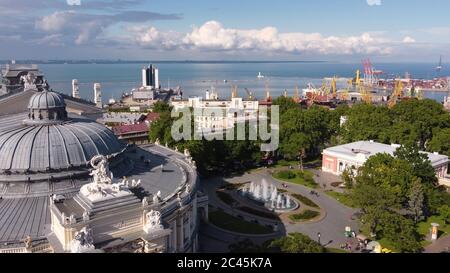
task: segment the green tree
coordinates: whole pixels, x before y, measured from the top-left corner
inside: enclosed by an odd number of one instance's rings
[[[171,136],[171,130],[173,122],[172,117],[171,119],[170,113],[166,112],[162,112],[160,116],[160,119],[152,123],[150,127],[149,137],[152,142],[155,142],[158,138],[162,145],[166,143],[171,144],[174,142]]]
[[[439,208],[439,213],[441,217],[442,217],[446,224],[450,224],[450,206],[446,205],[444,205]]]
[[[341,133],[344,142],[351,142],[365,140],[374,140],[383,143],[390,143],[390,130],[392,126],[392,120],[389,109],[384,106],[377,106],[366,104],[359,104],[354,106],[349,110],[347,112],[347,121],[342,128]]]
[[[440,129],[435,132],[431,141],[428,143],[427,147],[428,151],[433,152],[437,152],[450,156],[450,128],[446,128],[444,129]]]
[[[279,248],[282,252],[287,253],[325,253],[325,248],[315,241],[312,240],[307,236],[300,233],[292,233],[285,237],[281,238],[273,241],[270,245],[270,247]]]
[[[332,118],[329,110],[315,106],[305,110],[298,107],[286,110],[280,117],[280,153],[286,158],[293,159],[305,152],[306,156],[311,157],[319,156],[322,149],[330,139],[334,132]]]
[[[394,154],[398,159],[407,161],[411,165],[413,169],[412,174],[417,177],[421,179],[422,183],[427,184],[427,186],[435,187],[437,184],[437,180],[435,171],[429,159],[427,154],[419,152],[417,145],[411,144],[402,146],[396,150]]]
[[[419,252],[422,248],[420,242],[420,238],[412,221],[397,213],[384,213],[382,223],[382,236],[390,241],[395,249],[403,253],[414,253]]]
[[[295,102],[292,98],[283,96],[280,96],[274,100],[272,104],[275,105],[279,106],[280,110],[280,114],[284,114],[287,111],[291,109],[293,109],[300,108],[299,104]]]
[[[392,122],[397,125],[392,128],[394,137],[391,142],[405,144],[418,143],[421,150],[425,149],[427,144],[433,137],[433,131],[440,128],[450,128],[450,115],[444,110],[443,105],[433,100],[427,99],[423,100],[407,100],[397,104],[391,111]]]
[[[350,168],[352,169],[348,169],[344,170],[344,171],[341,176],[345,186],[348,189],[352,189],[354,185],[355,179],[354,170],[355,172],[354,168]]]
[[[409,196],[408,205],[409,212],[413,218],[414,223],[416,224],[423,219],[424,213],[424,201],[425,203],[423,186],[420,180],[421,179],[415,179],[412,183],[410,190]]]
[[[171,112],[171,107],[168,103],[160,101],[159,101],[154,104],[153,105],[152,109],[154,110],[152,111],[158,113]]]

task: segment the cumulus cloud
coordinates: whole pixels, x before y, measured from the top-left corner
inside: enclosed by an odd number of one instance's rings
[[[409,36],[406,36],[405,38],[404,36],[403,43],[407,44],[411,44],[416,42],[417,41],[413,38]]]
[[[368,5],[371,6],[378,6],[382,5],[382,1],[380,0],[366,0]]]
[[[165,48],[173,49],[178,48],[187,50],[194,49],[213,51],[238,52],[252,51],[257,52],[293,53],[334,54],[342,55],[359,54],[389,54],[393,50],[385,44],[386,40],[376,34],[364,33],[358,36],[324,36],[319,33],[303,33],[299,32],[283,33],[274,27],[267,27],[260,29],[236,29],[224,27],[220,22],[214,21],[209,21],[199,27],[194,26],[189,33],[160,32],[155,27],[150,27],[146,29],[139,28],[129,29],[133,34],[140,45],[155,48],[160,44]]]

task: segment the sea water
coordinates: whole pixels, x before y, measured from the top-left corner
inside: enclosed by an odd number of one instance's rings
[[[154,63],[159,67],[160,81],[163,88],[172,88],[181,87],[185,97],[194,96],[204,96],[206,91],[214,88],[218,93],[220,98],[227,99],[231,96],[231,89],[233,85],[238,87],[239,96],[247,97],[246,88],[253,92],[257,98],[264,98],[266,86],[270,89],[272,97],[281,96],[286,90],[291,97],[297,85],[300,90],[306,87],[308,83],[313,83],[316,87],[320,87],[324,78],[336,76],[346,78],[354,77],[357,69],[363,70],[362,65],[354,63],[304,62],[288,63],[264,62],[258,63],[198,63],[180,62],[178,63]],[[93,100],[93,84],[99,82],[102,86],[102,95],[104,104],[111,98],[119,99],[123,93],[128,92],[141,85],[141,70],[144,64],[140,63],[120,63],[116,64],[42,64],[38,66],[45,75],[54,90],[69,94],[71,93],[71,79],[78,79],[79,83],[81,96],[86,99]],[[414,78],[420,78],[431,79],[438,76],[450,75],[450,71],[444,71],[436,72],[433,64],[385,64],[376,64],[376,69],[382,70],[391,78],[404,76],[406,71]],[[450,94],[446,92],[426,92],[426,97],[442,102],[444,97]],[[266,77],[262,79],[256,78],[259,72]],[[345,87],[346,81],[341,81],[338,87]]]

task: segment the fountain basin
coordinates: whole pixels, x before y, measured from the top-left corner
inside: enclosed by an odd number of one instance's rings
[[[266,208],[277,213],[283,213],[293,211],[297,209],[300,206],[298,202],[288,194],[279,192],[277,187],[273,184],[268,183],[265,179],[260,182],[252,182],[246,185],[239,189],[240,195],[262,205]]]

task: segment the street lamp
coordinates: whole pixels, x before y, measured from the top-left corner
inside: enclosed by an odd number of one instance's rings
[[[318,239],[318,243],[321,244],[321,234],[319,231],[317,234]]]

